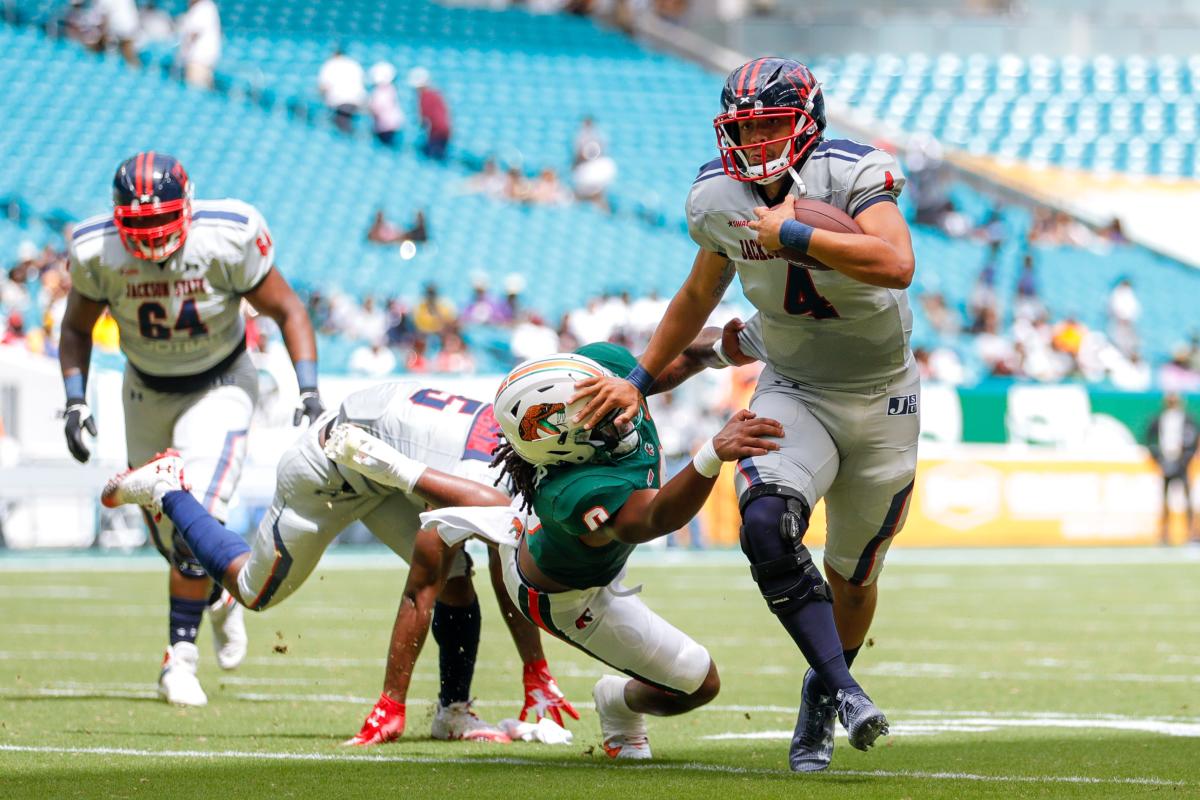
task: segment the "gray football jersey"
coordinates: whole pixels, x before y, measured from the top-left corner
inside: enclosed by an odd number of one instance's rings
[[[275,247],[263,218],[253,206],[237,200],[194,201],[192,221],[184,245],[162,265],[132,256],[123,246],[111,214],[89,218],[74,227],[68,247],[70,273],[74,290],[86,298],[107,304],[118,325],[121,349],[134,367],[149,375],[178,377],[199,374],[221,362],[244,339],[244,323],[240,311],[241,296],[259,285],[274,264]]]
[[[490,403],[439,390],[416,380],[383,383],[349,394],[340,406],[337,420],[353,422],[406,455],[435,469],[491,485],[499,471],[489,467],[493,451],[498,443],[499,429]],[[348,470],[340,470],[352,484],[374,484]]]
[[[836,389],[854,389],[876,385],[904,373],[912,359],[909,343],[913,321],[905,290],[883,288],[862,283],[833,270],[790,263],[763,250],[747,223],[755,219],[753,209],[764,204],[750,183],[741,183],[724,174],[719,158],[702,167],[688,196],[686,210],[690,234],[699,247],[725,255],[734,264],[746,295],[757,310],[741,336],[745,352],[773,366],[779,374],[801,384]],[[833,205],[853,217],[877,202],[895,202],[906,181],[893,157],[878,149],[849,140],[835,139],[821,142],[799,172],[802,183],[792,193]]]

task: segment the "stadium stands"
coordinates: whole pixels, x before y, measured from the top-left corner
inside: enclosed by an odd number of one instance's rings
[[[9,194],[33,212],[28,218],[81,217],[104,207],[112,166],[136,149],[154,147],[179,155],[196,179],[200,196],[241,196],[262,208],[274,230],[281,265],[294,283],[323,292],[416,298],[424,282],[435,281],[460,306],[468,297],[470,273],[523,273],[529,280],[523,302],[552,320],[604,289],[673,292],[695,252],[681,225],[682,200],[695,169],[713,153],[711,113],[720,79],[693,65],[642,49],[626,38],[574,17],[447,8],[418,0],[391,0],[382,4],[321,3],[321,26],[313,25],[315,4],[235,0],[221,5],[227,40],[218,93],[189,89],[154,69],[138,72],[27,27],[0,26],[0,81],[10,88],[10,115],[0,130],[0,201]],[[1117,91],[1152,85],[1168,104],[1172,88],[1191,91],[1193,65],[1162,61],[1108,65],[1038,61],[847,57],[814,64],[831,95],[970,148],[985,140],[999,152],[1026,130],[1077,134],[1087,126],[1081,104],[1104,101],[1090,153],[1110,152],[1101,142],[1125,136],[1113,108],[1135,102]],[[314,125],[287,110],[318,105],[314,76],[336,41],[366,65],[383,58],[399,67],[426,66],[451,103],[457,158],[441,165],[419,158],[410,147],[388,151],[364,136],[343,136],[320,116]],[[1159,362],[1193,324],[1184,286],[1200,288],[1200,273],[1131,246],[1112,259],[1082,248],[1036,248],[1041,298],[1056,316],[1075,314],[1089,327],[1104,330],[1106,294],[1120,275],[1133,275],[1143,306],[1143,354]],[[469,166],[492,154],[530,170],[569,165],[573,132],[587,113],[595,117],[621,170],[613,191],[618,214],[609,217],[589,207],[524,207],[461,194]],[[913,231],[919,266],[913,295],[939,290],[952,308],[963,309],[987,253],[983,243],[918,225]],[[409,260],[364,238],[377,207],[403,217],[422,207],[428,214],[431,242]],[[995,286],[1006,316],[1030,218],[1011,209],[1003,215],[1008,236],[995,265]],[[1145,165],[1162,167],[1171,142],[1186,133],[1185,114],[1175,107]],[[958,186],[953,200],[976,225],[991,211],[991,200]],[[51,237],[47,224],[34,221],[31,234],[0,226],[0,252],[8,259],[19,239]],[[915,301],[916,344],[939,344]],[[325,342],[326,365],[344,365],[349,343]],[[1015,152],[1035,159],[1053,136],[1033,136]],[[1154,136],[1146,114],[1131,113],[1128,132]],[[483,332],[487,351],[503,364],[503,337]],[[20,2],[28,20],[43,18],[52,3]],[[1084,166],[1124,168],[1136,137],[1124,138],[1124,158]],[[980,374],[968,340],[948,343]]]

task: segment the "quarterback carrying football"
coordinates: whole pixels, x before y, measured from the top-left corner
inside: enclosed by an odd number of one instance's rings
[[[736,274],[757,311],[737,337],[718,340],[709,356],[716,367],[751,357],[766,363],[749,408],[757,414],[780,420],[786,433],[777,452],[740,459],[736,476],[742,520],[740,542],[763,598],[809,662],[788,763],[796,771],[825,770],[833,754],[835,717],[840,717],[855,748],[866,749],[887,730],[887,721],[849,672],[873,619],[877,595],[876,582],[892,539],[903,526],[914,481],[918,437],[919,377],[909,343],[912,321],[905,290],[912,280],[914,260],[909,231],[896,202],[905,180],[895,160],[885,151],[844,139],[824,139],[825,109],[820,83],[804,64],[785,58],[758,58],[735,69],[726,80],[714,125],[720,156],[701,167],[686,202],[689,232],[700,248],[692,268],[637,365],[625,377],[582,380],[576,398],[591,398],[577,419],[592,427],[616,412],[616,425],[634,420],[655,379],[697,333]],[[833,232],[796,220],[793,199],[824,202],[854,219],[862,233]],[[824,580],[803,542],[812,508],[823,497],[827,516]]]

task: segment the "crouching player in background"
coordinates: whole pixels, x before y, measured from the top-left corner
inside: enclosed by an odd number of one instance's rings
[[[136,503],[170,518],[203,567],[249,609],[262,610],[282,601],[304,583],[333,538],[356,519],[407,562],[413,558],[414,542],[421,541],[421,567],[410,571],[393,632],[383,693],[361,729],[347,744],[377,744],[398,738],[404,731],[406,694],[415,662],[431,624],[440,652],[441,690],[431,735],[438,739],[509,740],[503,732],[479,719],[470,709],[470,688],[480,636],[480,608],[471,580],[471,561],[464,551],[449,552],[435,535],[418,540],[419,513],[426,505],[508,505],[508,496],[493,487],[499,476],[489,465],[499,435],[490,404],[406,382],[385,383],[349,395],[338,410],[325,413],[279,460],[275,496],[251,547],[208,514],[183,488],[184,461],[170,453],[110,480],[101,498],[106,505]],[[520,615],[504,593],[498,563],[491,573],[503,613],[523,662],[526,702],[522,714],[550,715],[559,723],[563,711],[578,719],[548,670],[537,629]]]
[[[626,562],[636,546],[682,528],[700,509],[713,487],[722,462],[772,452],[778,445],[761,437],[782,437],[781,425],[742,410],[702,449],[691,466],[662,486],[658,433],[644,406],[632,424],[620,429],[603,424],[589,430],[568,421],[577,408],[569,404],[577,382],[583,378],[625,374],[637,364],[630,352],[612,344],[591,344],[576,351],[527,362],[514,369],[500,386],[494,409],[505,438],[493,463],[502,467],[519,498],[510,509],[445,509],[424,514],[423,522],[437,524],[448,539],[468,533],[501,544],[505,586],[523,614],[547,632],[629,677],[602,676],[593,692],[607,755],[613,758],[644,759],[652,757],[643,715],[670,716],[685,713],[711,701],[719,691],[718,671],[706,649],[653,612],[632,592],[620,586]]]

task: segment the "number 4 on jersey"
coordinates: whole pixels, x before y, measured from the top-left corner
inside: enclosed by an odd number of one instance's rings
[[[816,288],[808,269],[789,263],[783,308],[791,315],[810,316],[817,320],[836,318],[840,316],[835,308]]]

